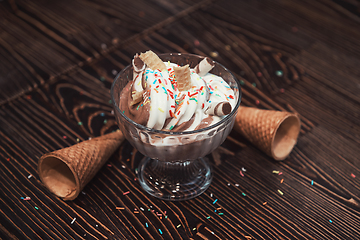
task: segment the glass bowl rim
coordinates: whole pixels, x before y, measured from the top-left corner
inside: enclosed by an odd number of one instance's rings
[[[235,114],[240,105],[242,97],[241,85],[239,80],[235,77],[233,73],[221,64],[219,62],[213,61],[217,64],[230,74],[236,82],[239,92],[239,96],[236,103],[235,107],[231,112],[231,113],[226,116],[218,122],[207,127],[195,130],[178,132],[172,131],[166,131],[150,128],[135,122],[126,116],[120,109],[117,103],[114,98],[114,90],[116,83],[118,80],[120,75],[132,65],[130,64],[128,65],[119,72],[114,79],[111,87],[110,92],[112,103],[114,105],[115,111],[119,112],[122,117],[128,122],[132,125],[139,129],[148,131],[153,133],[171,135],[187,135],[204,132],[215,128],[219,126],[231,118]],[[187,53],[161,53],[163,54],[157,54],[161,59],[161,56],[183,55],[197,57],[203,59],[206,57],[195,54]]]

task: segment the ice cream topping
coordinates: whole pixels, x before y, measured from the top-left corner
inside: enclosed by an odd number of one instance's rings
[[[132,62],[133,68],[133,81],[130,81],[121,94],[120,99],[120,108],[129,118],[138,123],[153,129],[168,131],[190,131],[203,128],[213,124],[219,121],[233,110],[236,103],[233,90],[231,88],[222,77],[214,75],[208,72],[214,67],[214,62],[208,58],[204,58],[195,68],[190,69],[188,65],[182,66],[169,62],[163,62],[153,51],[149,51],[135,56]]]

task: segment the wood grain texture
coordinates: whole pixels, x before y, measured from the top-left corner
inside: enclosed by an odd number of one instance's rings
[[[351,11],[350,7],[359,5],[356,1],[325,0],[287,1],[165,1],[159,0],[137,1],[26,1],[0,1],[0,183],[0,239],[356,239],[360,238],[360,163],[359,159],[360,129],[359,69],[360,55],[359,28],[360,24],[358,11]],[[83,191],[76,200],[65,202],[51,194],[40,181],[36,171],[38,158],[43,154],[117,129],[110,101],[110,86],[116,74],[129,63],[134,54],[149,49],[158,52],[187,52],[208,56],[228,67],[241,81],[243,94],[242,104],[265,109],[284,110],[299,113],[302,121],[301,135],[295,148],[287,160],[280,162],[273,161],[237,133],[233,131],[223,144],[207,157],[212,164],[214,177],[211,186],[203,195],[185,202],[167,202],[151,197],[142,190],[136,178],[137,166],[143,156],[126,141],[120,147]]]

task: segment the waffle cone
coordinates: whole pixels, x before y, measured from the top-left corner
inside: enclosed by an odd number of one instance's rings
[[[95,175],[103,165],[119,146],[124,139],[123,134],[119,131],[111,133],[85,141],[63,149],[57,150],[53,152],[44,154],[39,160],[38,165],[38,172],[41,180],[46,187],[52,192],[65,200],[72,200],[76,198],[85,186]]]
[[[300,120],[298,116],[292,113],[280,111],[268,110],[263,110],[255,108],[241,106],[237,112],[236,121],[233,128],[240,133],[261,150],[276,160],[284,160],[289,155],[296,143],[300,130]]]

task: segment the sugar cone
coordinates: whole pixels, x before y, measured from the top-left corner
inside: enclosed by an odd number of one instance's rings
[[[234,127],[234,129],[245,137],[253,144],[268,155],[272,157],[276,160],[284,160],[289,155],[296,143],[300,130],[300,120],[298,116],[292,113],[280,111],[268,110],[263,110],[255,108],[241,106],[238,110]]]
[[[123,134],[119,131],[111,133],[85,141],[63,149],[57,150],[53,152],[45,154],[39,159],[38,166],[38,172],[41,180],[46,187],[52,192],[65,200],[72,200],[76,198],[85,186],[95,175],[103,165],[119,146],[124,139]]]

